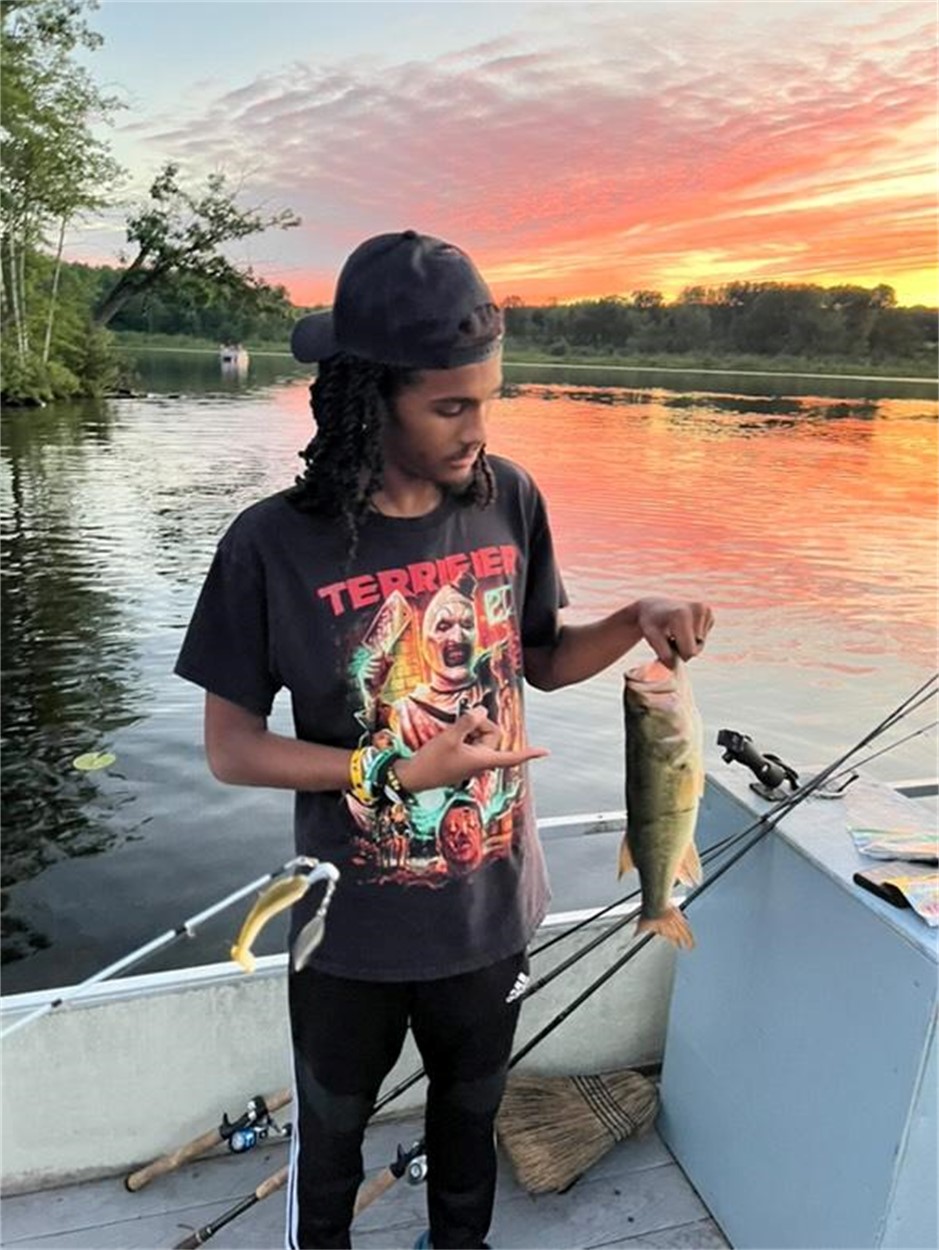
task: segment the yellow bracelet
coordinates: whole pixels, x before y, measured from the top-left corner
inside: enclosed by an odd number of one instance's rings
[[[364,770],[367,748],[358,748],[352,752],[349,765],[349,771],[350,789],[354,796],[362,803],[367,804],[371,803],[371,794],[366,788]]]

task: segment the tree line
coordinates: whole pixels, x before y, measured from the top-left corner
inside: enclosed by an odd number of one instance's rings
[[[638,290],[627,296],[613,296],[564,304],[528,305],[518,297],[508,297],[504,306],[509,347],[533,349],[550,356],[639,356],[680,355],[697,357],[747,355],[859,361],[934,361],[937,336],[937,310],[923,307],[898,307],[893,289],[885,284],[869,288],[853,285],[832,286],[736,281],[713,287],[689,286],[670,304],[658,291]]]
[[[935,356],[937,329],[936,310],[919,307],[898,307],[891,287],[883,285],[872,288],[848,285],[828,287],[774,283],[735,282],[712,288],[689,287],[671,304],[655,291],[562,304],[530,305],[513,296],[503,303],[509,352],[552,356],[640,357],[673,355],[724,358],[742,355],[854,361],[927,361]],[[269,343],[286,347],[294,321],[308,309],[294,306],[284,286],[270,286],[260,281],[223,283],[184,271],[128,296],[108,321],[112,330],[226,341]],[[76,292],[78,304],[100,309],[121,284],[123,270],[68,264],[62,267],[62,289]]]

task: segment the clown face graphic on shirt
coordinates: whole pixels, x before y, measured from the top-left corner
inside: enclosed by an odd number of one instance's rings
[[[502,731],[503,748],[522,746],[521,655],[511,584],[504,576],[475,577],[469,568],[419,595],[395,588],[370,612],[355,612],[348,680],[355,716],[363,731],[359,744],[392,749],[407,757],[468,710],[479,706]],[[367,807],[350,794],[344,796],[359,833],[355,859],[365,879],[434,886],[476,872],[488,862],[506,856],[512,847],[514,814],[520,806],[525,780],[522,768],[491,770],[456,787],[422,792]]]

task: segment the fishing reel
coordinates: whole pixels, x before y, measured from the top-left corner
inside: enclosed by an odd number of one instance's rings
[[[263,1096],[258,1095],[248,1100],[246,1112],[234,1121],[230,1121],[226,1112],[218,1129],[220,1138],[227,1142],[228,1148],[232,1153],[243,1153],[253,1148],[271,1134],[282,1137],[289,1136],[292,1127],[289,1123],[281,1127],[273,1118]]]
[[[427,1173],[427,1160],[423,1139],[417,1141],[407,1148],[400,1144],[398,1145],[396,1158],[389,1166],[389,1170],[394,1178],[399,1180],[405,1176],[409,1185],[418,1185],[426,1179]]]
[[[408,1165],[406,1173],[407,1179],[407,1183],[415,1186],[424,1182],[426,1179],[428,1168],[426,1154],[420,1154],[411,1160]]]
[[[757,780],[751,783],[751,788],[762,797],[770,801],[776,801],[786,796],[781,786],[787,783],[793,792],[798,789],[798,773],[774,754],[760,752],[750,737],[733,730],[721,729],[717,737],[717,745],[725,749],[722,757],[725,762],[735,762],[743,764],[753,772]]]

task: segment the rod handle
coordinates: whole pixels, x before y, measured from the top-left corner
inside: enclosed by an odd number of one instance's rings
[[[206,1132],[175,1150],[153,1161],[125,1178],[125,1188],[131,1192],[137,1192],[152,1181],[175,1170],[184,1164],[218,1146],[223,1140],[218,1128]],[[275,1112],[292,1101],[292,1090],[285,1088],[278,1091],[265,1100],[268,1112]]]
[[[398,1179],[393,1173],[389,1167],[385,1167],[375,1176],[361,1184],[357,1193],[354,1208],[354,1216],[358,1216],[361,1212],[371,1205],[394,1185]]]
[[[170,1173],[189,1161],[207,1152],[220,1143],[222,1139],[217,1128],[203,1134],[173,1151],[153,1161],[125,1178],[125,1188],[131,1192],[137,1192],[158,1177]]]
[[[287,1181],[290,1166],[284,1165],[281,1169],[263,1181],[254,1191],[254,1196],[257,1201],[261,1201],[283,1187]]]

